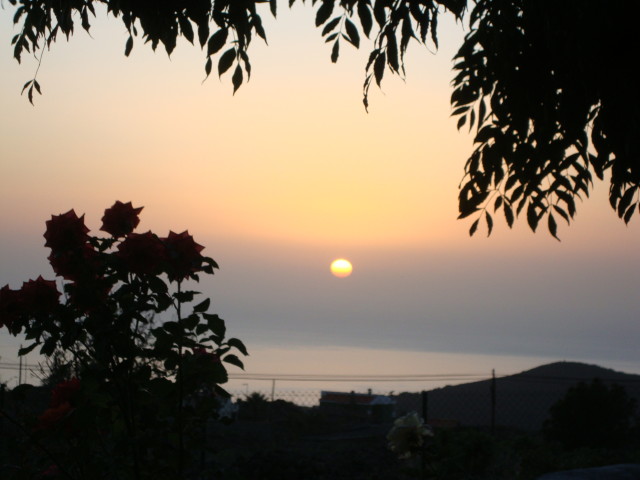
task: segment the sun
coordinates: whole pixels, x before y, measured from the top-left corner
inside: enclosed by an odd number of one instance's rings
[[[344,278],[350,276],[353,269],[352,264],[348,260],[341,258],[342,259],[337,259],[332,262],[330,269],[333,275],[340,278]]]

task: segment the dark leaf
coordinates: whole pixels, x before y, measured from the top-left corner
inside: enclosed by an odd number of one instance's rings
[[[234,88],[233,92],[235,93],[241,85],[243,82],[243,72],[241,66],[238,64],[234,72],[232,77],[232,81]]]
[[[519,185],[519,186],[515,188],[511,195],[510,199],[511,203],[512,203],[518,200],[522,194],[524,190],[524,186],[523,185]]]
[[[504,209],[505,218],[509,227],[512,228],[514,221],[514,216],[511,207],[508,203],[505,203],[504,206],[503,211]]]
[[[251,74],[251,65],[249,61],[249,57],[245,51],[240,51],[240,55],[244,64],[245,70],[247,73],[248,80],[250,78]],[[209,272],[206,272],[213,274],[213,269],[211,268]]]
[[[149,286],[151,290],[155,293],[160,294],[165,294],[168,292],[168,288],[165,282],[160,278],[155,276],[151,276],[149,280]]]
[[[498,210],[502,205],[503,201],[503,197],[502,196],[498,196],[494,204],[494,212]]]
[[[505,185],[505,192],[511,189],[515,184],[518,180],[518,178],[516,175],[512,175],[508,177],[508,178]]]
[[[257,17],[254,18],[254,23],[253,24],[257,34],[261,38],[266,42],[267,42],[266,33],[262,25],[260,17],[255,16]]]
[[[538,225],[539,218],[537,214],[535,204],[531,203],[530,203],[527,210],[527,220],[529,225],[531,229],[535,232]]]
[[[207,48],[207,55],[210,56],[219,51],[226,43],[228,33],[227,29],[219,29],[209,38]]]
[[[570,219],[569,216],[565,210],[557,205],[553,205],[554,210],[568,223],[570,223]]]
[[[481,127],[484,122],[486,114],[486,106],[484,100],[485,99],[481,99],[479,107],[478,122],[478,127]]]
[[[182,324],[183,326],[186,330],[190,331],[194,330],[199,323],[200,321],[200,317],[196,314],[195,313],[182,320]]]
[[[26,355],[31,352],[34,348],[38,346],[40,344],[37,342],[35,342],[30,345],[26,347],[21,347],[18,352],[18,356],[22,356]]]
[[[212,69],[212,61],[211,57],[209,57],[205,65],[205,70],[207,78],[210,74]]]
[[[321,35],[324,36],[326,35],[334,29],[338,24],[341,18],[340,16],[333,18],[329,23],[328,22],[325,26],[322,31]]]
[[[219,60],[218,65],[218,72],[219,76],[225,73],[232,65],[236,57],[236,52],[234,48],[230,48],[222,54]]]
[[[486,236],[490,236],[491,233],[493,228],[493,221],[492,217],[487,210],[486,212],[485,210],[485,216],[487,224],[488,230],[488,235]]]
[[[461,207],[460,212],[460,213],[457,219],[463,219],[478,211],[478,208],[474,207],[470,207],[472,208],[467,208],[463,210]]]
[[[549,213],[548,218],[548,227],[549,231],[553,237],[559,240],[558,236],[557,235],[557,225],[554,217],[553,214]]]
[[[203,314],[203,316],[207,321],[207,323],[210,329],[216,336],[220,338],[224,338],[226,332],[226,328],[224,320],[219,317],[218,315],[214,314]]]
[[[82,26],[85,31],[89,32],[90,28],[90,24],[88,16],[88,11],[86,8],[81,11],[81,22]]]
[[[207,325],[200,323],[195,327],[195,331],[198,336],[202,335],[207,332],[208,332],[209,328],[208,325]]]
[[[359,47],[360,39],[358,31],[355,25],[351,20],[347,18],[345,23],[346,31],[351,43],[357,48]]]
[[[334,7],[334,0],[322,0],[322,3],[320,7],[317,12],[315,22],[316,26],[319,26],[325,23],[330,16],[333,11]]]
[[[379,26],[382,27],[385,25],[387,16],[385,9],[385,2],[381,1],[375,1],[374,3],[373,10],[375,19]]]
[[[206,312],[210,305],[210,300],[211,299],[207,298],[205,300],[198,304],[193,307],[193,311],[196,312]]]
[[[636,191],[636,187],[629,187],[626,191],[618,203],[617,208],[619,217],[623,218],[622,217],[630,204]]]
[[[240,340],[236,338],[230,338],[227,342],[228,346],[234,347],[240,351],[243,355],[248,356],[248,352],[243,342]]]
[[[437,49],[438,48],[437,29],[437,25],[438,21],[437,18],[438,12],[437,8],[432,10],[432,15],[430,28],[431,30],[431,34],[432,40]]]
[[[270,6],[270,10],[273,16],[276,17],[277,15],[277,1],[275,0],[269,0]]]
[[[368,38],[371,31],[373,22],[369,6],[366,2],[362,1],[358,1],[357,6],[357,11],[364,33]]]
[[[394,72],[398,72],[400,67],[398,57],[398,51],[396,39],[394,32],[390,29],[386,36],[387,40],[387,46],[386,51],[388,59],[388,63],[391,68]]]
[[[235,355],[233,354],[228,354],[230,355],[226,355],[223,359],[223,361],[229,363],[238,367],[244,370],[244,365],[242,361]]]
[[[468,104],[464,106],[461,106],[456,108],[452,113],[451,116],[454,116],[459,115],[466,112],[469,108]]]
[[[209,27],[207,22],[200,22],[198,25],[198,37],[201,48],[202,47],[207,43],[207,39],[209,38],[209,31],[210,33]]]
[[[325,39],[325,43],[328,43],[334,40],[338,37],[339,33],[340,32],[336,32],[331,34]]]
[[[181,31],[185,38],[193,45],[194,35],[193,29],[190,22],[187,18],[183,16],[179,16],[178,19]]]
[[[339,55],[339,40],[336,40],[334,43],[332,50],[331,57],[331,61],[334,63],[336,63],[338,59]]]
[[[479,143],[486,143],[489,139],[497,137],[501,133],[499,128],[490,125],[486,126],[479,130],[475,138],[474,137],[474,142]]]
[[[479,219],[476,219],[471,226],[469,231],[469,235],[472,236],[474,235],[478,227],[479,221]]]
[[[57,341],[53,338],[48,338],[42,346],[41,350],[40,351],[41,354],[47,356],[51,356],[55,350]]]
[[[377,85],[380,86],[383,77],[385,66],[386,60],[386,56],[384,52],[379,54],[374,62],[374,74],[375,80]]]
[[[626,212],[624,216],[625,225],[626,223],[627,225],[630,221],[634,213],[637,206],[637,204],[633,204]]]
[[[173,293],[173,296],[177,301],[183,303],[192,302],[194,298],[195,294],[199,293],[200,292],[190,291],[181,291]]]
[[[133,37],[131,36],[130,35],[126,43],[125,50],[125,56],[129,56],[130,52],[131,53],[133,46]]]

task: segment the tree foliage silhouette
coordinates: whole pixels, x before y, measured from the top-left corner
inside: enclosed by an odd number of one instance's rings
[[[635,399],[629,397],[626,391],[622,386],[615,384],[608,386],[598,379],[594,379],[591,383],[580,382],[575,386],[570,388],[564,396],[550,408],[549,417],[544,426],[544,433],[547,438],[559,441],[568,448],[587,447],[614,447],[625,444],[629,440],[632,430],[636,405]]]
[[[493,214],[501,209],[509,228],[522,212],[534,232],[543,221],[551,234],[557,238],[558,218],[569,224],[576,214],[576,201],[590,195],[594,175],[600,179],[610,175],[609,200],[617,215],[627,224],[640,208],[640,93],[633,80],[634,58],[640,43],[634,23],[640,8],[636,1],[625,0],[612,4],[603,0],[478,0],[470,3],[469,31],[457,54],[451,101],[460,128],[475,129],[475,149],[467,160],[459,197],[459,218],[474,217],[469,231],[472,236],[484,220],[490,235],[494,224]],[[13,37],[14,55],[19,62],[24,51],[42,54],[61,34],[68,38],[75,32],[76,22],[88,32],[97,6],[106,7],[107,13],[122,21],[128,33],[124,53],[129,55],[137,38],[155,49],[161,44],[170,56],[180,36],[206,50],[205,71],[208,77],[215,67],[220,76],[230,71],[234,93],[251,75],[249,47],[253,38],[268,39],[260,16],[268,8],[274,17],[277,13],[277,0],[200,0],[139,2],[132,0],[9,0],[16,8],[14,20],[21,30]],[[362,35],[373,38],[373,47],[366,65],[363,89],[365,109],[371,84],[380,86],[386,71],[405,76],[404,56],[411,42],[438,44],[438,17],[445,12],[462,21],[467,11],[467,0],[311,0],[316,11],[315,22],[326,42],[331,43],[331,61],[336,62],[344,42],[359,48]],[[30,101],[42,88],[35,77],[23,86]],[[290,7],[297,0],[287,0]]]

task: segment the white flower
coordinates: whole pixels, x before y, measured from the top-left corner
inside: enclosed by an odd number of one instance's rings
[[[431,430],[422,420],[417,413],[413,412],[395,420],[394,425],[387,435],[389,448],[401,458],[409,458],[423,446],[425,437],[434,435]]]

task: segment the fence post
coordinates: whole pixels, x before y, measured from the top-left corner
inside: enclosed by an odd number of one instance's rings
[[[422,411],[422,415],[424,423],[428,423],[428,392],[423,390],[422,392],[421,390]]]
[[[495,435],[495,425],[496,403],[496,384],[495,369],[492,369],[492,377],[490,385],[491,385],[490,389],[491,395],[491,422],[490,427],[491,435]]]
[[[275,391],[276,379],[272,379],[271,399],[271,402],[275,401],[274,400],[275,395]]]

